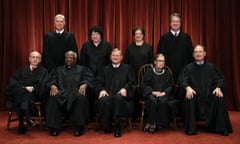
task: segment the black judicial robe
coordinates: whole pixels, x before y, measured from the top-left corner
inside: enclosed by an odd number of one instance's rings
[[[157,50],[157,53],[162,53],[165,55],[166,63],[172,70],[173,71],[173,75],[174,83],[178,82],[177,81],[178,76],[184,66],[191,62],[193,60],[192,57],[193,48],[191,39],[189,35],[183,32],[180,32],[178,36],[176,37],[170,32],[168,32],[161,36],[161,38],[160,38]]]
[[[49,128],[53,128],[60,129],[62,114],[66,114],[68,116],[72,117],[73,122],[75,126],[82,125],[84,125],[87,121],[89,117],[89,104],[86,96],[79,94],[78,89],[79,91],[79,86],[83,84],[87,84],[88,86],[93,87],[94,83],[94,78],[91,72],[88,68],[78,65],[76,65],[71,68],[67,68],[66,66],[62,66],[55,69],[53,75],[52,73],[53,79],[53,81],[49,83],[48,84],[49,87],[53,84],[57,86],[59,90],[59,93],[55,96],[50,96],[48,100],[47,109],[46,124]]]
[[[212,94],[213,90],[217,87],[221,88],[223,90],[225,83],[224,78],[220,71],[214,64],[206,62],[201,65],[197,65],[194,61],[186,66],[184,68],[179,77],[179,85],[185,88],[190,85],[196,92],[196,94],[192,100],[184,99],[184,104],[185,126],[186,130],[194,131],[196,130],[195,123],[196,118],[202,115],[206,117],[206,122],[207,130],[215,132],[232,132],[232,128],[227,111],[227,108],[224,102],[224,98],[219,98]]]
[[[105,90],[108,92],[109,96],[102,97],[97,104],[98,104],[98,108],[99,114],[100,119],[104,128],[109,128],[111,123],[111,118],[117,118],[131,115],[133,108],[133,103],[132,101],[134,94],[136,85],[134,72],[130,66],[126,64],[119,64],[121,65],[117,68],[113,68],[113,66],[111,65],[105,66],[98,76],[97,77],[98,83],[96,87],[96,91],[98,95],[101,90]],[[125,97],[121,96],[118,92],[121,88],[125,88],[127,91],[127,96]]]
[[[110,58],[111,50],[112,50],[111,46],[107,41],[103,40],[101,40],[100,44],[96,47],[92,42],[90,39],[89,41],[85,42],[82,46],[80,56],[80,64],[89,68],[92,72],[95,77],[96,77],[98,73],[102,70],[103,67],[109,64],[110,64]]]
[[[10,79],[5,91],[6,95],[13,95],[14,97],[15,103],[18,104],[21,100],[22,99],[21,95],[15,95],[18,90],[21,89],[26,86],[34,86],[34,90],[33,93],[36,101],[37,100],[42,100],[45,98],[47,90],[48,90],[45,84],[49,79],[48,73],[46,69],[40,66],[38,66],[32,73],[30,70],[30,66],[28,65],[29,66],[25,66],[17,70]]]
[[[147,113],[150,124],[154,124],[155,121],[157,125],[161,126],[166,127],[169,125],[170,119],[169,111],[170,109],[168,103],[170,95],[172,88],[172,75],[165,68],[163,74],[159,75],[155,73],[154,74],[153,68],[149,68],[144,75],[141,86],[142,93],[144,98],[146,102],[146,105]],[[164,92],[167,94],[166,95],[162,97],[158,97],[158,98],[152,95],[153,90],[154,91],[159,91]]]
[[[79,86],[83,84],[87,84],[88,86],[92,87],[95,85],[94,78],[91,72],[88,68],[76,64],[76,65],[69,69],[65,65],[57,68],[53,73],[53,81],[50,83],[48,83],[49,88],[52,84],[53,84],[57,86],[59,90],[59,94],[57,96],[58,104],[61,106],[66,106],[66,109],[69,111],[74,101],[79,94],[78,89],[79,91]]]
[[[130,99],[132,99],[134,95],[136,84],[135,77],[132,68],[127,64],[120,64],[119,68],[113,68],[113,67],[110,63],[110,65],[104,67],[104,68],[101,73],[97,76],[97,79],[100,84],[96,88],[98,95],[101,90],[105,90],[110,94],[117,94],[118,91],[122,88],[126,88],[127,92],[127,97]]]
[[[135,73],[135,74],[137,78],[138,71],[142,65],[147,64],[148,64],[152,63],[153,59],[153,50],[152,46],[145,42],[141,46],[137,46],[135,42],[134,42],[128,46],[125,53],[125,59],[124,63],[129,64],[133,69]]]
[[[45,35],[44,39],[43,50],[43,56],[42,61],[43,59],[43,65],[49,72],[56,67],[64,65],[65,59],[65,52],[71,50],[77,53],[78,55],[78,50],[75,38],[73,34],[69,32],[65,31],[59,36],[58,35],[55,31],[53,32],[49,32],[49,33]]]

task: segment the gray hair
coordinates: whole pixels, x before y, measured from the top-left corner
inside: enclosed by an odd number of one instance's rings
[[[56,19],[59,17],[63,19],[65,22],[65,16],[62,14],[58,14],[55,16],[55,20]]]
[[[113,47],[112,52],[116,52],[119,51],[122,56],[122,51],[118,48],[114,48]]]
[[[70,50],[66,52],[65,51],[65,56],[66,58],[67,54],[70,54],[68,53],[73,54],[75,61],[77,58],[77,53],[71,50]]]
[[[165,58],[164,54],[160,53],[156,54],[154,57],[154,61],[158,59],[156,58],[163,57],[164,57],[165,60]]]

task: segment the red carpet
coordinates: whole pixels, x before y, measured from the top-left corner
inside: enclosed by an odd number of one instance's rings
[[[153,134],[145,133],[140,130],[134,122],[134,127],[131,131],[126,128],[124,130],[123,128],[122,137],[118,138],[113,137],[113,134],[105,134],[101,131],[96,131],[90,123],[88,128],[83,136],[79,137],[74,137],[72,129],[68,127],[63,130],[58,137],[53,137],[49,135],[48,131],[40,131],[37,127],[29,128],[25,135],[20,135],[16,134],[17,128],[17,122],[11,124],[11,129],[8,131],[6,127],[7,117],[7,112],[0,112],[0,144],[240,144],[240,112],[230,112],[230,117],[234,132],[228,136],[222,136],[217,134],[211,133],[206,133],[204,130],[203,125],[198,125],[199,128],[198,135],[193,136],[189,136],[185,135],[181,126],[177,130],[169,129],[158,131]]]

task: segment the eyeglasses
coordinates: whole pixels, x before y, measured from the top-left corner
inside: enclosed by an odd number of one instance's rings
[[[30,58],[42,59],[41,58],[40,56],[30,56]]]
[[[165,60],[154,60],[157,62],[165,62]]]

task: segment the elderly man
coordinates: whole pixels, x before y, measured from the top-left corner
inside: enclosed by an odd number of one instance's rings
[[[206,55],[205,47],[201,45],[195,45],[193,52],[193,56],[195,61],[185,66],[179,77],[179,83],[186,91],[184,103],[184,111],[185,119],[184,117],[185,125],[184,123],[186,135],[193,135],[197,134],[196,124],[195,123],[196,119],[204,117],[206,122],[206,127],[208,131],[213,132],[219,133],[225,136],[227,136],[232,130],[231,124],[229,118],[226,107],[224,103],[224,97],[223,90],[225,81],[220,71],[214,64],[206,62],[204,59]]]
[[[65,65],[57,68],[52,74],[53,78],[52,82],[48,83],[48,86],[51,88],[47,106],[46,124],[50,129],[50,133],[53,137],[59,135],[62,117],[62,113],[69,114],[73,121],[75,127],[74,136],[79,136],[83,134],[84,130],[84,125],[87,121],[89,117],[89,112],[88,101],[86,95],[86,90],[87,86],[93,86],[93,80],[94,78],[91,72],[86,68],[82,66],[76,64],[77,58],[77,53],[73,51],[67,51],[65,54]]]
[[[29,111],[34,104],[35,101],[40,101],[44,99],[44,95],[46,94],[46,90],[45,83],[48,79],[48,73],[46,69],[40,66],[39,65],[41,61],[41,55],[38,51],[34,51],[29,54],[29,61],[30,65],[25,66],[17,70],[14,75],[10,78],[10,80],[9,84],[6,89],[6,94],[9,95],[13,95],[16,109],[19,120],[19,125],[18,132],[19,134],[23,134],[27,131],[24,125],[24,117],[25,115],[28,125],[29,126],[34,126],[35,124],[31,119]]]
[[[133,71],[129,65],[125,64],[121,64],[121,62],[123,58],[122,53],[119,49],[115,48],[116,49],[113,49],[110,57],[111,57],[112,64],[109,65],[104,67],[102,71],[97,77],[98,82],[98,86],[96,88],[98,94],[99,102],[99,114],[102,125],[105,133],[109,133],[112,126],[112,118],[114,119],[115,123],[115,131],[114,136],[116,137],[120,137],[121,135],[121,128],[120,124],[121,120],[120,118],[123,117],[130,116],[131,113],[133,109],[133,104],[132,100],[134,95],[135,89],[135,76]]]
[[[55,28],[56,30],[45,35],[44,39],[43,50],[43,66],[50,72],[56,67],[64,65],[64,56],[65,52],[71,50],[77,53],[78,55],[78,50],[76,42],[75,37],[72,33],[68,32],[64,29],[65,24],[65,22],[66,24],[64,15],[60,14],[56,14],[54,22],[55,22]]]

